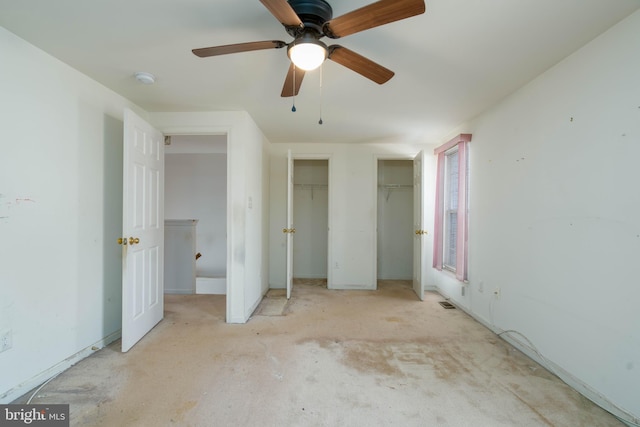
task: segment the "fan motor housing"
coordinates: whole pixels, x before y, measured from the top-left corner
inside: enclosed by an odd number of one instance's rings
[[[313,29],[321,36],[323,35],[323,25],[332,18],[333,14],[331,6],[325,0],[288,0],[290,5],[303,23],[306,30]],[[286,29],[291,36],[296,37],[301,34],[300,28],[296,27]]]

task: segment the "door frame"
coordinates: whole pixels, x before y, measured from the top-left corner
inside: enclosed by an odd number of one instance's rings
[[[226,153],[227,175],[226,202],[226,228],[227,234],[226,255],[226,293],[225,297],[226,305],[226,323],[243,323],[238,320],[232,311],[232,305],[233,299],[241,297],[244,292],[244,288],[238,297],[234,294],[233,290],[236,289],[233,285],[236,279],[233,269],[233,249],[232,211],[231,188],[233,183],[232,170],[232,154],[229,148],[232,130],[232,126],[202,126],[193,127],[189,126],[181,127],[168,127],[156,126],[165,136],[180,135],[204,136],[211,135],[226,135],[227,141]]]
[[[327,160],[328,168],[328,187],[327,191],[328,203],[327,207],[328,211],[327,226],[327,289],[334,289],[333,284],[333,275],[331,265],[333,264],[332,247],[333,238],[332,237],[332,196],[332,169],[333,165],[332,158],[332,154],[326,153],[309,154],[292,152],[292,161],[295,165],[295,160]],[[293,212],[293,222],[295,225],[295,212]]]
[[[268,255],[269,230],[267,222],[269,215],[269,181],[271,144],[246,111],[211,111],[209,112],[154,112],[148,113],[149,120],[164,134],[196,135],[227,134],[227,269],[226,322],[242,324],[248,322],[269,287],[268,279],[269,274]]]
[[[293,196],[294,198],[293,188],[294,160],[292,156],[292,152],[289,148],[287,152],[287,188],[286,192],[287,196],[286,205],[286,228],[282,231],[286,233],[286,297],[288,301],[291,297],[293,284],[293,239],[295,231],[293,223]]]
[[[196,136],[202,137],[211,136],[225,136],[225,149],[224,153],[227,170],[226,174],[227,184],[225,191],[225,207],[227,219],[225,225],[225,234],[227,234],[229,209],[228,203],[229,199],[228,197],[229,185],[229,164],[228,160],[229,142],[229,136],[225,133],[192,133],[188,134],[182,133],[164,133],[165,137]],[[212,152],[206,151],[200,151],[198,150],[190,152],[180,153],[167,153],[166,148],[165,149],[165,164],[166,162],[166,154],[207,154]],[[226,260],[225,258],[226,269],[228,269],[228,257],[230,249],[228,239],[227,237],[225,254]],[[228,291],[228,279],[225,277],[226,286],[227,288],[225,292]],[[194,295],[196,290],[195,277],[194,278]],[[165,146],[169,145],[165,141]],[[165,196],[166,194],[166,185],[165,187]],[[226,292],[224,297],[226,298]]]
[[[378,251],[378,241],[377,237],[378,233],[378,175],[379,171],[378,169],[379,161],[390,160],[401,160],[410,161],[413,169],[413,162],[417,154],[374,154],[373,159],[374,177],[373,181],[374,207],[375,214],[373,221],[373,237],[372,252],[373,268],[372,277],[373,289],[377,290],[378,272],[378,261],[377,257]],[[425,179],[423,176],[423,186]],[[424,188],[423,190],[423,198],[424,196]]]
[[[413,173],[414,181],[413,196],[414,204],[413,208],[414,220],[414,224],[417,228],[414,236],[414,250],[413,254],[414,262],[418,262],[417,267],[414,263],[413,270],[413,288],[419,299],[424,302],[426,265],[425,263],[426,253],[426,212],[425,194],[426,156],[425,151],[421,150],[415,157],[413,163]],[[419,187],[416,192],[416,179],[419,175]],[[416,163],[418,166],[419,174],[416,174]],[[418,218],[417,225],[415,222],[417,216]],[[416,197],[418,203],[416,207]]]

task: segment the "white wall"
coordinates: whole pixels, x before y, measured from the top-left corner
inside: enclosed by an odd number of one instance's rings
[[[0,402],[6,403],[90,353],[92,345],[99,347],[119,337],[121,324],[121,247],[115,242],[122,230],[122,166],[123,110],[128,106],[144,117],[145,113],[126,100],[0,27],[0,51],[2,55],[0,70],[0,197],[0,331],[12,330],[13,348],[0,354]]]
[[[166,135],[213,135],[227,134],[227,168],[228,172],[227,191],[227,291],[226,297],[227,323],[243,323],[247,321],[268,289],[268,237],[269,212],[268,208],[269,192],[269,143],[249,115],[245,112],[221,112],[175,113],[149,113],[151,122]]]
[[[0,331],[11,330],[13,348],[0,354],[0,403],[9,402],[92,352],[92,347],[100,347],[120,337],[121,317],[121,247],[115,242],[122,230],[122,167],[123,111],[126,106],[148,120],[151,116],[130,102],[0,27],[0,51],[3,57],[0,72],[0,122],[3,134],[0,147]],[[243,322],[247,320],[268,288],[267,246],[269,171],[268,143],[247,113],[228,113],[158,114],[158,122],[198,134],[218,129],[222,133],[228,132],[234,146],[231,167],[238,171],[233,194],[228,201],[233,204],[230,239],[235,239],[232,267],[238,280],[231,298],[227,295],[229,322]]]
[[[226,277],[226,258],[227,254],[226,227],[226,193],[227,179],[226,154],[203,153],[195,154],[175,154],[165,153],[165,219],[198,219],[196,230],[196,251],[203,255],[196,261],[196,276],[201,277]]]
[[[196,227],[198,223],[198,219],[165,219],[164,226],[164,272],[163,281],[165,294],[192,294],[196,293]]]
[[[514,329],[525,335],[556,371],[576,387],[599,402],[615,413],[622,414],[614,405],[640,417],[638,386],[640,382],[640,282],[637,265],[640,258],[640,167],[640,17],[638,11],[461,129],[473,134],[470,150],[470,205],[469,292],[461,298],[460,284],[445,274],[434,274],[433,279],[441,290],[484,322],[497,330]],[[491,291],[500,288],[500,297],[496,298]]]
[[[271,145],[271,162],[270,191],[271,195],[270,260],[270,287],[281,288],[285,286],[286,249],[286,239],[282,231],[286,224],[286,190],[287,150],[291,149],[294,156],[325,156],[329,157],[329,255],[329,286],[336,289],[375,289],[376,285],[377,265],[376,261],[377,177],[376,167],[378,158],[412,158],[424,146],[396,141],[352,144],[315,144],[307,143],[289,144],[279,143]],[[430,249],[424,256],[431,257]],[[431,248],[432,244],[427,243],[427,247]]]

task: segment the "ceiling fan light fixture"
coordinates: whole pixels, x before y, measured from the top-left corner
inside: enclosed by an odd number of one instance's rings
[[[297,39],[289,46],[288,55],[295,66],[306,71],[310,71],[319,67],[327,57],[327,48],[325,44],[313,37],[305,36]]]

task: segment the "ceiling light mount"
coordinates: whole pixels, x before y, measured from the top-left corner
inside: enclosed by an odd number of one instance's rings
[[[137,81],[144,84],[150,85],[155,83],[155,77],[153,74],[146,72],[136,72],[134,75]]]
[[[302,34],[303,31],[311,29],[315,30],[318,34],[322,34],[323,25],[333,17],[333,12],[331,6],[324,0],[288,0],[289,4],[304,25],[300,26],[285,26],[285,28],[292,37],[297,37]]]

